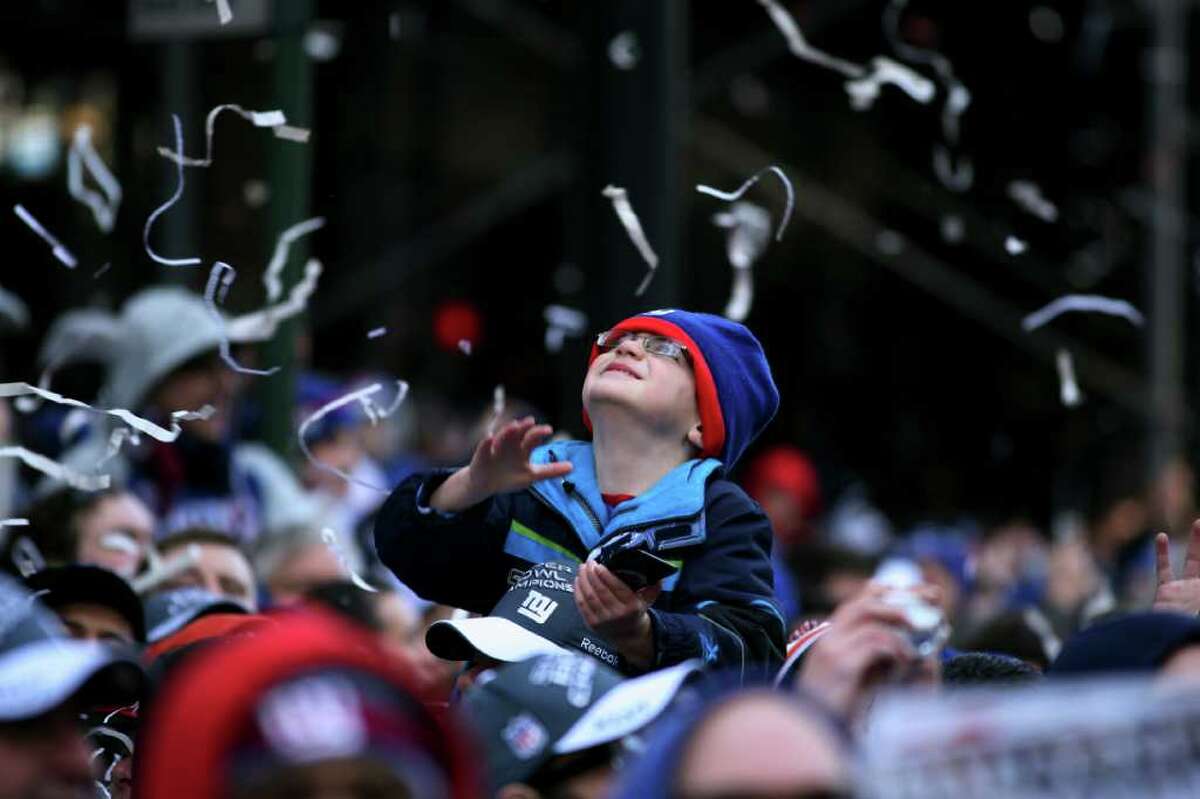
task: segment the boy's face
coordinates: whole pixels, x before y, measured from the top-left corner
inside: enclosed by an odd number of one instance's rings
[[[665,355],[647,352],[643,342],[644,332],[631,335],[621,333],[620,343],[607,352],[602,352],[591,365],[584,382],[582,395],[583,403],[594,425],[603,425],[608,412],[616,410],[634,414],[651,428],[668,436],[678,436],[681,441],[700,423],[695,396],[695,379],[686,353],[673,358]]]

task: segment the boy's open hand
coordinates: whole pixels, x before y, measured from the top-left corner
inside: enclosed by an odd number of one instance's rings
[[[1155,538],[1156,558],[1157,587],[1153,608],[1158,611],[1177,612],[1194,616],[1200,613],[1200,519],[1192,523],[1191,534],[1183,567],[1183,575],[1178,579],[1174,577],[1170,561],[1170,544],[1168,536],[1164,533],[1159,533]]]
[[[455,473],[440,486],[430,499],[430,505],[440,511],[459,512],[496,494],[524,489],[540,480],[563,476],[571,472],[573,468],[572,463],[564,462],[536,465],[529,462],[531,451],[552,434],[553,430],[549,425],[536,425],[532,416],[509,423],[479,443],[468,466]]]

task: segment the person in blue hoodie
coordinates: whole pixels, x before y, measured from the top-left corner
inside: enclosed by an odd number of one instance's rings
[[[486,614],[516,576],[531,566],[549,560],[580,564],[575,586],[576,603],[589,626],[612,643],[636,670],[650,670],[696,658],[743,674],[770,672],[781,662],[786,628],[774,597],[770,524],[760,507],[724,475],[776,413],[780,399],[761,345],[746,327],[715,315],[666,309],[629,317],[596,339],[583,387],[584,418],[593,440],[545,442],[553,430],[528,418],[510,423],[481,442],[468,465],[455,471],[417,473],[398,485],[381,509],[375,525],[375,544],[382,561],[422,598]],[[634,590],[588,554],[622,536],[635,536],[640,545],[679,566],[676,572],[659,583]]]

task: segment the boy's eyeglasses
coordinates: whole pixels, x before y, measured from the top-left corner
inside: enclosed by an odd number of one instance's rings
[[[638,342],[647,353],[679,362],[681,357],[686,359],[690,362],[690,356],[686,346],[665,336],[654,334],[626,331],[607,331],[598,335],[596,342],[597,347],[602,353],[612,351],[625,342]]]

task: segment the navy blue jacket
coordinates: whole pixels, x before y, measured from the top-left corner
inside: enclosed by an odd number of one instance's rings
[[[696,658],[749,675],[751,670],[772,672],[782,660],[786,628],[774,597],[770,549],[773,535],[766,514],[737,486],[721,477],[721,464],[714,459],[689,461],[669,473],[648,491],[613,508],[607,506],[597,489],[590,443],[558,442],[536,449],[531,459],[534,464],[569,459],[575,470],[564,478],[540,481],[526,490],[498,495],[458,514],[443,514],[428,507],[428,499],[451,471],[417,473],[399,484],[380,510],[375,524],[375,546],[382,561],[409,587],[425,599],[485,614],[497,603],[515,574],[544,561],[579,562],[600,542],[631,529],[652,535],[659,555],[680,563],[680,571],[663,582],[663,592],[650,610],[654,631],[657,667]]]

